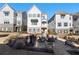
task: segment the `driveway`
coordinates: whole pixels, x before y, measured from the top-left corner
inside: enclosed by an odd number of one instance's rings
[[[57,55],[70,55],[66,50],[66,46],[63,44],[65,43],[59,40],[57,40],[54,42],[53,51],[54,49],[54,54]]]

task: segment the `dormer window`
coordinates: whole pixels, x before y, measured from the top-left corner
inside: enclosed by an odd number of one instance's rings
[[[62,20],[65,16],[65,14],[61,14],[61,15]]]
[[[9,16],[9,13],[11,12],[7,11],[4,11],[5,16]]]

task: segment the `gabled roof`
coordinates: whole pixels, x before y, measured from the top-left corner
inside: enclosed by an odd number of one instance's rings
[[[5,3],[0,9],[1,11],[4,7],[9,6],[12,10],[16,11],[10,6],[8,5],[10,4]]]
[[[36,5],[33,5],[31,9],[26,12],[34,11],[32,10],[36,11],[41,12],[40,9],[37,8]]]
[[[58,11],[54,14],[67,14],[71,15],[73,14],[62,11]]]

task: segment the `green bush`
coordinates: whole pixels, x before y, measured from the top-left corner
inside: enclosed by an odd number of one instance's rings
[[[57,33],[56,32],[52,30],[48,30],[48,34],[57,35]]]

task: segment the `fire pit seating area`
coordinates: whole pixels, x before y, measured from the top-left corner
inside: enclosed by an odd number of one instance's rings
[[[7,44],[8,46],[14,49],[25,49],[34,51],[47,52],[53,53],[53,43],[55,40],[55,38],[53,36],[49,37],[51,36],[45,37],[39,37],[39,38],[38,40],[36,35],[28,35],[30,36],[22,37],[17,37],[17,38],[12,40],[12,39],[9,40]],[[36,46],[37,43],[37,48]],[[41,46],[41,47],[40,48],[40,46]]]

